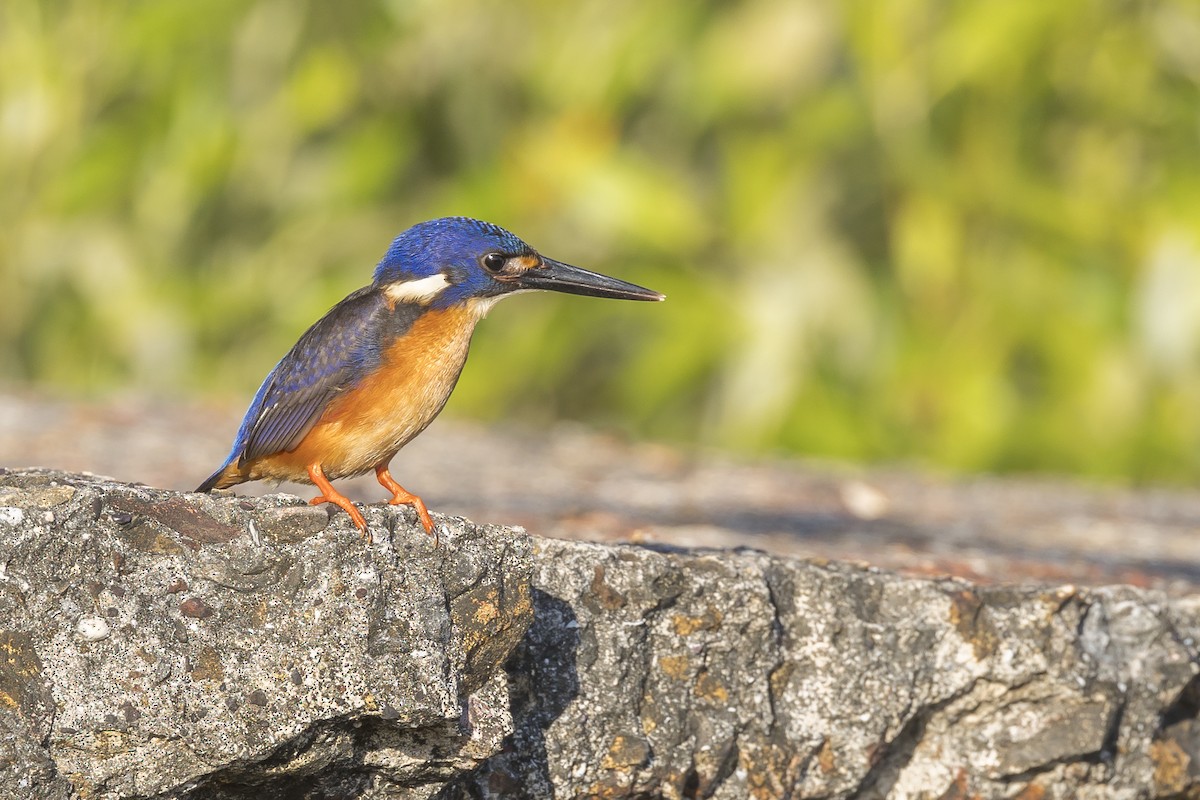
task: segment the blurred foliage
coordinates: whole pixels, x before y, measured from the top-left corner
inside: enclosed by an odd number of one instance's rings
[[[445,214],[475,215],[507,226],[551,256],[659,288],[671,297],[661,307],[544,296],[509,300],[483,324],[451,413],[530,420],[567,416],[628,428],[641,436],[857,459],[914,459],[964,470],[1042,469],[1136,480],[1196,480],[1200,475],[1200,12],[1194,1],[968,0],[701,3],[388,1],[338,4],[286,0],[112,3],[4,0],[0,15],[0,377],[95,393],[122,387],[244,398],[305,327],[368,276],[393,235],[415,221]]]

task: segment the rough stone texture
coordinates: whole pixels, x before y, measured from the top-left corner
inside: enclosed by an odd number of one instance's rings
[[[1183,798],[1200,796],[1200,599],[1128,587],[982,586],[955,579],[923,579],[837,563],[789,560],[751,551],[697,551],[545,540],[438,515],[441,547],[423,533],[408,509],[368,507],[376,542],[368,549],[346,519],[282,494],[255,499],[185,495],[70,474],[20,469],[0,477],[0,794],[16,797],[408,797],[1021,798]]]
[[[349,522],[287,496],[250,500],[178,494],[60,473],[21,471],[0,476],[0,794],[13,797],[132,797],[357,796],[378,787],[436,787],[494,754],[512,727],[501,665],[531,623],[529,540],[508,531],[442,519],[440,547],[400,510],[370,509],[376,542],[368,549]]]
[[[924,581],[839,564],[786,561],[754,553],[687,553],[545,541],[535,547],[534,625],[508,666],[516,717],[515,747],[456,783],[451,798],[493,793],[517,797],[594,797],[1125,798],[1198,796],[1200,788],[1198,649],[1200,598],[1169,601],[1162,595],[1126,587],[1085,590],[1070,586],[1047,589],[979,588],[957,580]]]

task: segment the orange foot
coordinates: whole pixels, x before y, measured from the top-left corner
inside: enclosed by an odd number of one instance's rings
[[[356,526],[364,536],[368,545],[372,542],[371,535],[364,517],[351,501],[335,489],[325,476],[319,462],[307,466],[307,473],[314,484],[322,493],[308,502],[311,506],[323,503],[333,503],[347,512]]]
[[[378,482],[385,488],[392,492],[393,496],[389,501],[390,504],[396,505],[400,504],[413,506],[426,532],[437,539],[433,523],[426,506],[422,499],[418,496],[409,492],[399,485],[389,473],[387,464],[376,466],[375,470]]]

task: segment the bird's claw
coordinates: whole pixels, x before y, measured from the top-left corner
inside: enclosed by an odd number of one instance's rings
[[[427,508],[421,499],[412,494],[407,497],[395,496],[388,501],[390,505],[407,505],[412,507],[415,511],[420,522],[426,533],[434,537],[435,544],[440,544],[439,538],[436,527]]]
[[[355,526],[360,532],[368,545],[372,543],[372,537],[367,522],[362,514],[352,502],[340,495],[333,498],[322,495],[310,499],[309,504],[314,506],[324,503],[333,503],[347,512]]]
[[[408,505],[413,507],[422,525],[427,533],[435,537],[435,543],[438,543],[438,536],[433,522],[425,504],[420,497],[406,490],[396,482],[389,472],[385,463],[376,467],[377,482],[393,493],[388,502],[392,505]]]

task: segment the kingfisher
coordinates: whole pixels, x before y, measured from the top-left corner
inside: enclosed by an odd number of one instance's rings
[[[375,269],[372,284],[351,293],[310,327],[263,381],[245,415],[226,461],[195,491],[206,492],[256,480],[294,481],[314,484],[319,493],[309,504],[332,503],[345,511],[368,542],[372,541],[366,520],[353,503],[333,487],[331,481],[374,471],[378,482],[391,493],[390,504],[412,506],[426,532],[434,536],[435,527],[423,499],[403,488],[389,473],[389,464],[398,451],[427,427],[444,407],[465,365],[474,328],[500,298],[538,289],[595,297],[660,302],[666,296],[640,286],[544,257],[515,235],[497,225],[465,217],[447,217],[416,224],[395,238]]]

